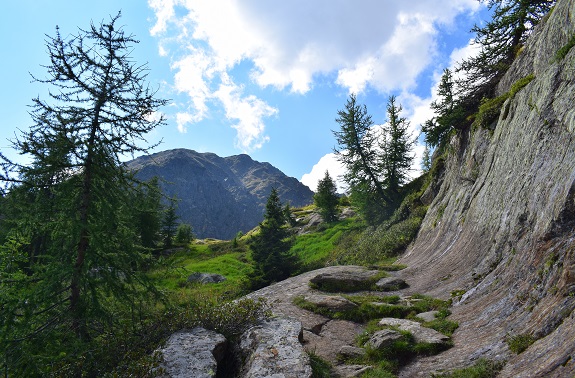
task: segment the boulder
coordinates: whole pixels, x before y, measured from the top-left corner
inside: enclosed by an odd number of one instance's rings
[[[423,326],[419,322],[404,319],[388,318],[383,318],[379,323],[379,325],[384,326],[396,327],[401,330],[410,332],[413,336],[416,343],[444,344],[451,338],[437,331]]]
[[[435,320],[439,311],[427,311],[429,312],[420,313],[416,315],[416,317],[426,322],[430,322]]]
[[[159,350],[163,360],[160,366],[163,373],[160,377],[167,378],[184,378],[188,377],[205,378],[210,378],[216,376],[218,362],[224,358],[227,346],[227,341],[225,337],[213,331],[210,331],[200,327],[189,330],[183,330],[172,334],[163,348]]]
[[[385,291],[393,291],[402,289],[408,286],[406,282],[403,279],[395,277],[384,277],[377,281],[375,284],[378,290]]]
[[[311,378],[312,374],[309,358],[301,343],[303,336],[303,330],[301,322],[290,319],[275,318],[264,322],[244,332],[240,338],[240,350],[244,363],[241,369],[240,377],[247,378],[281,377],[286,378]]]
[[[319,307],[323,308],[328,309],[335,312],[340,311],[344,311],[351,310],[357,307],[357,305],[349,300],[341,296],[316,294],[312,294],[304,297],[305,300]]]
[[[365,346],[370,347],[377,350],[382,349],[390,345],[394,342],[403,338],[403,335],[397,331],[390,329],[384,329],[374,333],[366,343]]]
[[[218,283],[222,282],[226,280],[226,277],[223,276],[218,274],[207,273],[195,272],[190,275],[187,280],[189,282],[195,282],[204,284],[211,283]]]
[[[342,360],[345,360],[359,358],[365,356],[366,352],[367,351],[363,348],[357,347],[349,345],[344,345],[339,348],[338,353],[338,358]]]
[[[322,273],[310,279],[310,283],[314,284],[321,290],[331,292],[349,292],[369,289],[374,282],[374,277],[380,272],[376,270],[367,270],[363,271],[346,271]]]

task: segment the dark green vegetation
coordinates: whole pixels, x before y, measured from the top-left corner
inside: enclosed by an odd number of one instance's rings
[[[336,190],[336,185],[328,171],[326,171],[323,179],[318,182],[317,192],[314,196],[314,203],[318,208],[323,220],[327,222],[332,222],[338,219],[338,209],[339,199]]]

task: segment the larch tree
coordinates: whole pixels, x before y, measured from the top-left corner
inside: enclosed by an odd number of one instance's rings
[[[48,36],[46,42],[50,63],[45,78],[33,78],[50,88],[47,98],[34,98],[31,113],[33,125],[13,141],[13,148],[19,153],[30,157],[30,165],[10,163],[11,170],[16,176],[8,193],[14,208],[19,208],[1,250],[4,261],[19,261],[9,267],[1,267],[0,292],[19,293],[2,302],[0,339],[9,344],[1,345],[16,354],[21,343],[40,349],[43,344],[36,341],[39,335],[52,330],[63,336],[68,329],[82,342],[110,329],[113,323],[112,313],[120,308],[135,308],[137,302],[150,288],[139,268],[144,258],[136,247],[139,241],[130,205],[134,187],[132,176],[121,162],[123,156],[146,152],[150,147],[143,136],[165,122],[156,110],[167,104],[167,100],[159,99],[147,83],[147,66],[134,63],[130,55],[137,40],[118,25],[119,13],[108,21],[63,37],[57,27],[55,37]],[[46,350],[37,351],[38,355],[55,352],[45,343]],[[25,365],[24,356],[19,356],[19,364]]]
[[[373,121],[367,110],[366,106],[358,104],[355,94],[351,94],[348,99],[343,110],[339,110],[336,120],[340,127],[339,131],[333,131],[337,144],[334,150],[338,160],[347,169],[343,177],[349,188],[351,200],[360,211],[369,223],[377,223],[385,211],[387,203],[391,203],[392,199],[386,191],[382,179],[381,167],[378,163],[379,159],[378,152],[378,136],[373,129]]]
[[[484,25],[476,25],[471,29],[475,34],[474,43],[479,45],[480,49],[478,54],[467,59],[460,63],[458,70],[464,72],[464,78],[458,82],[463,90],[462,96],[468,102],[476,105],[484,97],[493,98],[496,85],[519,53],[526,40],[536,26],[555,4],[556,0],[479,0],[485,3],[492,13],[491,20]]]

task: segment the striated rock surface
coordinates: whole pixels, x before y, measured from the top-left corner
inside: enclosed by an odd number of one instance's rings
[[[311,294],[303,298],[308,302],[321,308],[324,308],[335,312],[340,311],[352,310],[358,306],[349,300],[343,297],[334,295]]]
[[[239,377],[250,378],[279,377],[283,378],[310,378],[312,374],[309,358],[300,342],[302,338],[302,327],[301,322],[294,320],[277,318],[265,322],[246,331],[240,338],[240,350],[245,362]]]
[[[182,330],[171,335],[166,344],[160,351],[163,360],[160,366],[164,372],[162,378],[186,378],[190,377],[201,378],[211,378],[216,376],[218,362],[224,358],[226,351],[227,341],[221,334],[199,327],[189,330]]]
[[[575,0],[559,0],[546,21],[539,25],[521,53],[499,85],[498,93],[504,93],[520,78],[533,74],[535,78],[504,104],[493,132],[479,128],[453,139],[443,174],[425,200],[431,203],[416,240],[399,262],[408,266],[401,274],[411,285],[408,290],[448,299],[455,290],[462,294],[455,297],[452,318],[460,324],[453,336],[454,347],[435,357],[422,358],[401,372],[402,377],[429,376],[432,371],[468,366],[480,358],[507,361],[499,377],[566,377],[575,375],[575,326],[573,316],[575,299],[575,154],[575,47],[560,61],[555,60],[555,52],[567,43],[575,33]],[[538,340],[519,356],[510,352],[505,340],[507,335],[529,334]]]

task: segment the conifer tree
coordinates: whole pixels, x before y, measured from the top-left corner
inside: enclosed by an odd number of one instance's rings
[[[479,54],[463,61],[457,70],[465,72],[465,76],[459,83],[465,91],[462,95],[466,101],[477,105],[483,97],[490,98],[494,97],[495,86],[510,66],[534,28],[555,4],[556,0],[480,0],[485,3],[492,12],[492,19],[483,26],[475,25],[472,30],[475,34],[475,43],[479,44],[480,50]]]
[[[276,189],[272,188],[271,192],[266,204],[266,208],[263,221],[259,226],[259,232],[252,239],[250,245],[253,260],[255,265],[253,273],[249,276],[252,289],[257,289],[270,284],[287,278],[299,268],[299,257],[290,252],[291,243],[289,230],[285,227],[286,221],[285,212]]]
[[[402,109],[401,105],[396,105],[396,96],[391,96],[388,101],[387,108],[387,113],[388,121],[383,127],[383,133],[380,146],[382,150],[382,155],[381,162],[385,187],[389,197],[393,199],[391,202],[395,207],[399,198],[399,190],[402,185],[406,183],[414,156],[412,154],[414,140],[409,131],[409,123],[405,118],[400,116]]]
[[[146,82],[147,66],[135,64],[129,56],[136,41],[118,25],[119,14],[109,20],[63,37],[57,27],[55,36],[47,38],[47,50],[50,60],[45,79],[35,79],[51,88],[47,99],[35,98],[31,114],[33,125],[12,143],[17,152],[30,157],[30,165],[9,164],[17,176],[9,179],[17,183],[9,189],[14,211],[9,234],[1,248],[2,261],[18,260],[18,264],[0,268],[0,293],[12,293],[0,307],[0,349],[11,351],[12,357],[6,359],[5,368],[16,376],[36,376],[43,367],[33,363],[53,354],[49,361],[56,363],[55,358],[69,358],[80,351],[72,338],[81,343],[111,329],[115,315],[122,308],[137,308],[136,303],[153,290],[139,270],[144,258],[137,249],[138,240],[130,207],[134,184],[120,159],[127,154],[148,151],[144,135],[165,122],[162,117],[156,118],[151,116],[168,101],[156,99]],[[38,339],[49,333],[68,341],[74,348],[67,351],[52,338]]]
[[[176,213],[176,209],[174,201],[173,200],[165,211],[161,226],[161,231],[163,239],[164,247],[168,248],[172,246],[174,238],[176,234],[178,226],[178,217]]]
[[[318,183],[317,190],[314,196],[314,203],[319,209],[320,214],[325,222],[332,222],[338,220],[338,210],[337,208],[339,201],[337,193],[337,188],[335,183],[329,174],[330,173],[326,170],[324,177]]]

